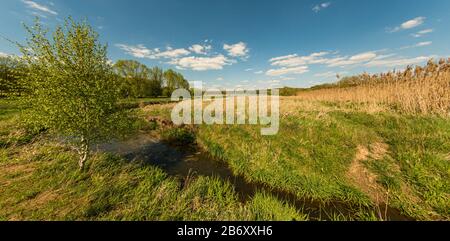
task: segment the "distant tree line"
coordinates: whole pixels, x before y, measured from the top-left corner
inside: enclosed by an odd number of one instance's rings
[[[310,88],[305,90],[313,90],[324,89],[339,88],[343,88],[352,87],[360,85],[364,83],[363,79],[360,78],[360,76],[348,76],[342,78],[336,82],[332,83],[327,83],[313,86]]]
[[[299,91],[303,89],[298,88],[284,87],[279,89],[279,95],[282,96],[296,96]]]
[[[18,96],[22,95],[24,90],[22,82],[23,78],[26,73],[26,66],[23,61],[17,58],[10,56],[0,56],[0,98],[11,96]]]
[[[158,67],[149,68],[145,65],[134,60],[119,60],[114,65],[114,71],[120,80],[121,86],[121,93],[122,97],[127,98],[159,97],[161,96],[168,97],[176,89],[180,88],[189,89],[189,82],[185,79],[183,75],[170,69],[165,71]]]
[[[172,92],[176,89],[180,88],[189,89],[189,83],[182,74],[170,69],[165,71],[158,67],[150,68],[143,64],[133,60],[119,60],[114,64],[113,69],[114,75],[118,80],[120,92],[120,97],[125,98],[164,97],[170,97]],[[0,56],[0,98],[11,96],[21,96],[26,89],[22,80],[28,72],[29,68],[23,59],[16,56]]]

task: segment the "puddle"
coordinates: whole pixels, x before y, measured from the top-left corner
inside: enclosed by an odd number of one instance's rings
[[[266,185],[258,183],[248,182],[242,177],[234,175],[227,165],[223,162],[213,158],[205,152],[200,151],[192,146],[173,146],[153,138],[147,135],[140,135],[131,140],[122,142],[113,142],[96,146],[99,151],[112,152],[120,155],[129,160],[142,160],[149,164],[154,165],[162,169],[170,175],[178,177],[182,180],[195,176],[200,176],[217,177],[224,181],[228,181],[233,184],[240,201],[245,203],[250,200],[254,196],[256,192],[264,192],[273,196],[292,205],[302,212],[309,215],[310,220],[329,220],[338,215],[349,217],[355,216],[354,211],[356,207],[343,202],[335,201],[326,204],[308,199],[299,199],[296,195],[284,191],[271,188]],[[402,214],[398,210],[388,207],[382,207],[380,211],[385,219],[395,221],[408,221],[413,219]]]

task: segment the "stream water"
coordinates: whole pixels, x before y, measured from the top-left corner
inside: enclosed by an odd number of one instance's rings
[[[121,155],[130,161],[137,160],[142,160],[149,164],[154,165],[162,169],[170,175],[178,177],[182,181],[193,176],[200,176],[217,177],[224,181],[228,181],[233,184],[236,191],[241,202],[248,202],[258,192],[264,192],[290,204],[302,212],[309,215],[310,220],[331,220],[338,215],[342,215],[346,217],[355,217],[355,207],[346,203],[338,201],[329,202],[325,203],[308,199],[301,199],[297,196],[291,193],[269,187],[260,183],[249,182],[240,176],[234,175],[226,163],[211,157],[210,155],[200,150],[194,146],[176,146],[170,145],[147,135],[140,135],[135,138],[121,142],[115,141],[97,146],[98,151],[111,152]],[[384,205],[377,210],[385,220],[400,221],[413,220],[402,214],[397,210]]]

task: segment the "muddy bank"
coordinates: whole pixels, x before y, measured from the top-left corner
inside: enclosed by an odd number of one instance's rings
[[[138,160],[143,161],[148,164],[158,166],[170,175],[178,177],[183,184],[186,179],[196,176],[200,176],[217,177],[224,181],[228,181],[233,184],[241,202],[248,202],[257,192],[265,192],[273,196],[294,206],[303,213],[308,214],[311,220],[330,220],[339,215],[347,217],[354,217],[357,207],[338,201],[325,203],[307,199],[299,199],[296,195],[280,190],[275,189],[263,184],[250,182],[246,181],[243,177],[234,175],[225,162],[213,158],[207,153],[194,146],[174,146],[147,135],[141,134],[134,138],[123,142],[114,141],[110,143],[96,146],[98,151],[109,152],[118,154],[131,161]],[[398,210],[384,206],[375,211],[380,212],[384,220],[403,221],[412,220],[411,218],[401,214]]]

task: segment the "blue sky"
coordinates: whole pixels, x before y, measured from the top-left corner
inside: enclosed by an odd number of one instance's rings
[[[277,1],[261,0],[127,0],[2,0],[0,4],[0,54],[18,54],[18,50],[7,39],[23,42],[25,36],[22,23],[32,23],[34,16],[40,16],[45,25],[53,27],[69,15],[77,19],[87,18],[101,35],[101,41],[109,44],[109,55],[112,61],[120,59],[134,59],[151,66],[176,69],[192,81],[203,81],[206,86],[227,88],[283,86],[304,87],[336,80],[337,73],[343,76],[366,71],[370,73],[404,68],[407,64],[421,64],[431,57],[450,57],[450,0],[281,0]]]

